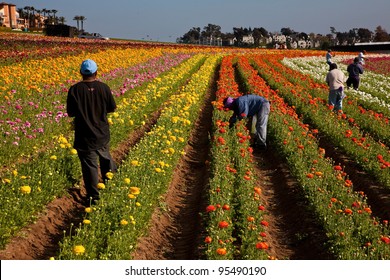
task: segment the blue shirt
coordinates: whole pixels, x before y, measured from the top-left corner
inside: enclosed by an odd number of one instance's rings
[[[358,78],[359,76],[359,74],[363,74],[363,67],[358,63],[351,63],[347,68],[347,72],[349,73],[349,77],[354,78]]]
[[[268,100],[263,97],[256,95],[251,94],[247,95],[243,95],[233,100],[232,109],[234,112],[233,116],[229,119],[230,124],[236,123],[237,119],[239,119],[240,120],[244,118],[251,117],[258,113],[261,107],[264,102],[268,102]]]

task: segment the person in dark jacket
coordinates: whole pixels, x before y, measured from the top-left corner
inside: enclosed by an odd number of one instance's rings
[[[97,80],[97,64],[92,60],[88,59],[82,62],[80,69],[80,73],[83,80],[71,86],[68,92],[67,101],[67,113],[69,117],[74,117],[74,126],[75,132],[74,147],[77,151],[81,164],[84,183],[87,194],[87,200],[93,203],[99,199],[99,192],[98,185],[99,181],[98,172],[98,168],[100,163],[100,171],[104,182],[108,179],[105,175],[109,172],[115,172],[117,168],[109,152],[110,131],[107,114],[115,111],[116,104],[109,86],[102,82]]]
[[[244,95],[237,98],[227,97],[223,100],[224,107],[230,110],[235,111],[229,120],[230,126],[233,126],[236,121],[245,118],[252,118],[252,122],[255,122],[256,131],[255,132],[255,141],[254,146],[265,150],[266,146],[267,126],[270,109],[270,102],[266,99],[258,95],[248,94],[249,95]]]
[[[361,64],[359,62],[359,58],[357,57],[355,57],[354,62],[349,65],[348,64],[347,71],[349,74],[349,76],[346,82],[347,88],[348,88],[352,85],[355,90],[358,90],[360,83],[360,74],[363,74],[363,68]]]

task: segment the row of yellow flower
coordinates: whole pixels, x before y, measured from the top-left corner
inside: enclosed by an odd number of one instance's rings
[[[102,190],[101,199],[97,205],[86,209],[86,214],[84,222],[76,231],[76,235],[64,239],[59,259],[129,259],[136,246],[138,237],[147,234],[150,218],[161,197],[166,191],[171,180],[172,173],[180,157],[182,156],[194,122],[198,116],[200,107],[209,87],[209,83],[219,60],[219,56],[212,56],[207,59],[205,63],[189,82],[178,94],[174,95],[168,101],[155,127],[129,153],[128,158],[124,161],[119,170]]]
[[[0,202],[2,213],[0,217],[1,241],[1,247],[23,226],[32,221],[37,213],[42,210],[45,205],[56,197],[63,195],[66,189],[79,182],[81,175],[79,164],[74,150],[71,145],[73,137],[61,136],[52,136],[51,142],[55,144],[52,148],[36,155],[33,160],[9,169],[1,178],[1,182],[4,187],[0,189]],[[118,104],[118,111],[111,115],[112,146],[114,150],[119,143],[127,137],[129,133],[144,123],[146,117],[157,110],[166,99],[183,85],[193,72],[197,70],[204,60],[204,56],[196,55],[142,88],[136,90],[134,96],[130,95],[135,91],[128,92]],[[22,195],[21,191],[26,194],[30,190],[29,195]],[[23,186],[28,186],[28,188],[19,189]],[[134,99],[138,100],[136,104]]]

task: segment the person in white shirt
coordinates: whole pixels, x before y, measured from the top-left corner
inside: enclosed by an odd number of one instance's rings
[[[362,65],[366,64],[365,63],[365,57],[366,51],[364,50],[358,54],[359,63]]]
[[[344,88],[345,76],[343,72],[337,68],[337,64],[333,62],[330,66],[330,69],[326,77],[326,82],[329,86],[328,105],[333,106],[333,111],[336,112],[342,112],[342,103],[343,99],[347,96],[344,93]]]

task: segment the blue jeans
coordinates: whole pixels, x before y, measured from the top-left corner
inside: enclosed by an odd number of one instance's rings
[[[336,112],[337,112],[340,110],[342,110],[342,101],[345,96],[343,90],[338,89],[336,90],[330,90],[329,93],[328,100],[328,104],[334,106],[333,110]]]
[[[255,143],[261,146],[266,147],[267,127],[268,120],[270,111],[270,102],[268,101],[264,101],[261,106],[259,111],[257,114],[253,116],[252,123],[252,127],[254,122],[255,122],[256,131],[255,132]]]

